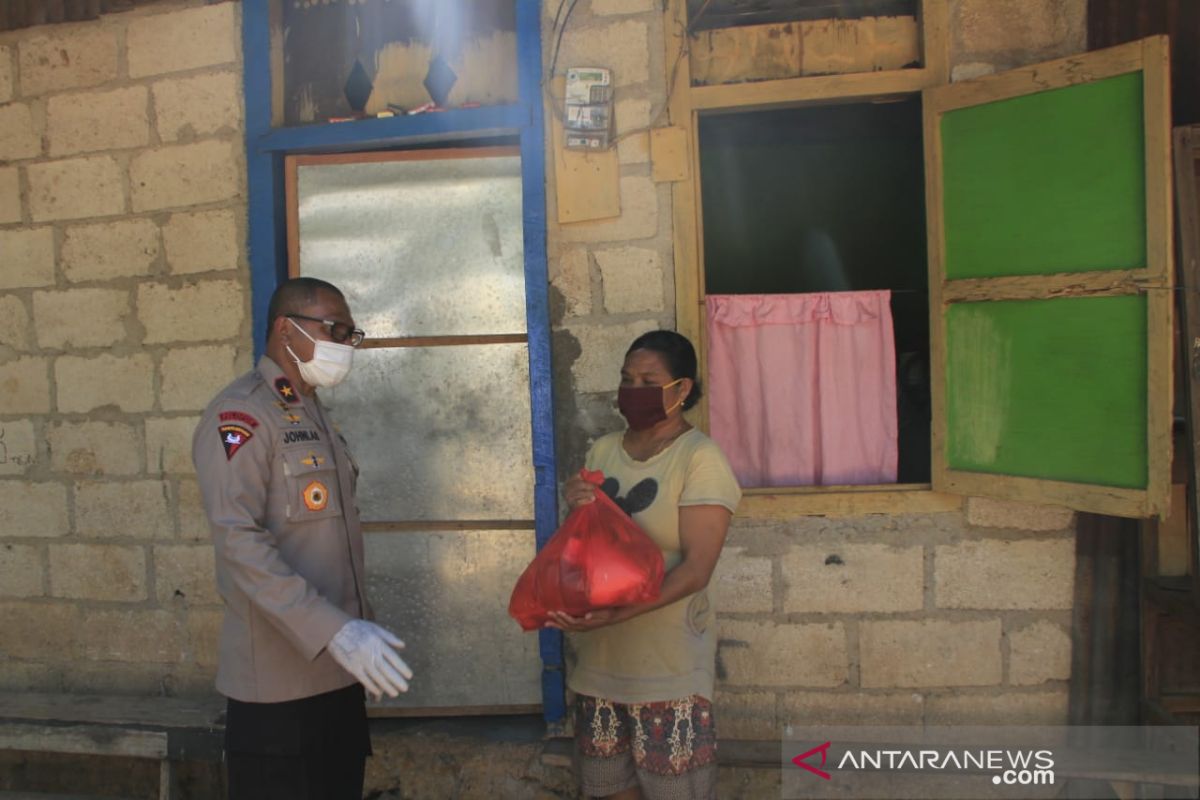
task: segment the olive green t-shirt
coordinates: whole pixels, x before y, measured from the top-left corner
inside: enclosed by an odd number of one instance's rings
[[[716,649],[715,615],[706,588],[673,603],[625,621],[589,632],[569,635],[568,687],[578,693],[625,703],[664,701],[699,695],[712,700]],[[585,461],[588,469],[602,471],[605,476],[604,490],[627,512],[662,550],[667,572],[680,563],[679,508],[683,506],[716,505],[735,511],[742,493],[719,446],[695,428],[679,436],[668,448],[643,462],[635,461],[622,447],[623,431],[604,436],[593,445]]]

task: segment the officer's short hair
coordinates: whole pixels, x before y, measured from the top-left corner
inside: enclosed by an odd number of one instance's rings
[[[287,279],[278,285],[270,299],[267,317],[267,336],[269,337],[275,319],[281,316],[301,313],[318,300],[318,293],[323,292],[330,293],[344,300],[343,292],[332,284],[320,279],[309,277],[297,277]]]

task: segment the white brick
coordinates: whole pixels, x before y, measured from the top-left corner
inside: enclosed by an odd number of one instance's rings
[[[143,284],[138,287],[137,306],[139,318],[146,330],[145,341],[149,343],[182,341],[226,340],[238,336],[244,314],[242,285],[234,281],[214,280],[187,284],[175,289],[163,284]]]
[[[134,218],[105,223],[67,227],[62,246],[61,261],[64,273],[68,280],[76,282],[146,275],[152,271],[160,253],[158,226],[152,220]]]
[[[1072,609],[1075,565],[1073,537],[1057,537],[1052,539],[1009,541],[993,540],[967,541],[954,545],[936,547],[934,556],[936,605],[942,608],[991,609]]]
[[[126,43],[130,77],[135,78],[233,62],[237,57],[238,30],[235,3],[221,3],[215,5],[151,15],[131,20],[127,28]]]
[[[30,210],[33,221],[46,221],[115,215],[123,213],[125,208],[123,172],[117,162],[109,156],[96,156],[32,164],[26,168],[30,187]]]
[[[767,692],[744,692],[732,693],[718,690],[713,701],[714,712],[721,739],[752,739],[762,740],[778,738],[780,733],[778,722],[776,718],[776,694]]]
[[[0,641],[0,651],[5,656],[3,662],[13,658],[34,660],[45,658],[53,645],[59,659],[71,659],[76,652],[77,625],[78,613],[73,604],[34,602],[13,602],[0,605],[0,613],[4,619],[5,635]]]
[[[564,250],[559,258],[553,262],[551,269],[551,285],[559,291],[563,298],[563,307],[565,316],[584,316],[591,313],[591,284],[588,251],[583,248],[572,248]]]
[[[202,497],[197,480],[180,480],[178,484],[177,504],[180,538],[184,540],[197,541],[208,541],[210,537],[210,530],[203,504]]]
[[[1014,726],[1064,726],[1068,724],[1069,690],[1065,687],[1053,691],[1033,692],[1008,691],[1002,694],[974,694],[934,695],[927,698],[925,724],[931,726],[980,725]]]
[[[173,214],[162,230],[168,265],[171,273],[178,274],[237,269],[241,250],[241,243],[234,212],[226,209],[212,211]]]
[[[140,211],[197,205],[229,199],[239,195],[241,182],[238,166],[240,157],[234,142],[209,140],[200,143],[171,146],[145,152],[135,156],[130,165],[130,179],[133,209]]]
[[[131,314],[129,292],[125,290],[83,288],[58,291],[38,291],[33,294],[34,320],[39,347],[57,349],[103,347],[122,341],[126,336],[125,321]]]
[[[163,410],[202,410],[216,393],[232,381],[237,375],[235,365],[236,352],[234,347],[226,345],[171,349],[163,358],[160,403]]]
[[[863,688],[995,685],[1001,680],[1001,658],[1000,651],[1001,625],[999,619],[963,622],[952,622],[936,620],[862,622],[859,627],[861,684]]]
[[[89,482],[78,483],[75,490],[75,529],[80,536],[100,538],[172,538],[174,527],[169,506],[169,490],[167,485],[159,481],[111,482]]]
[[[758,622],[721,620],[718,659],[726,674],[725,682],[730,685],[761,686],[811,686],[834,687],[845,683],[848,678],[848,661],[845,630],[841,624],[780,624],[772,622]]]
[[[591,0],[591,11],[593,15],[600,16],[650,12],[655,10],[655,0]]]
[[[924,560],[922,547],[897,548],[881,544],[844,544],[824,546],[802,546],[794,548],[782,558],[784,589],[784,613],[845,613],[917,611],[924,606]]]
[[[622,176],[619,187],[621,215],[613,219],[565,224],[559,227],[560,239],[566,242],[590,242],[631,241],[653,237],[658,232],[658,202],[656,185],[649,176]]]
[[[160,604],[167,605],[177,598],[186,601],[188,605],[214,605],[221,602],[216,590],[213,546],[206,544],[194,545],[162,545],[153,547],[153,556],[156,568],[156,593]]]
[[[13,52],[11,48],[7,47],[0,47],[0,103],[7,103],[14,97],[13,76]]]
[[[1073,511],[1062,507],[1033,505],[1012,501],[972,497],[967,499],[966,508],[968,524],[978,527],[1005,528],[1032,531],[1057,531],[1071,528],[1073,521]]]
[[[0,253],[3,259],[3,267],[0,271],[0,289],[8,289],[46,286],[55,283],[53,230],[50,226],[30,229],[0,230]]]
[[[49,547],[50,581],[51,596],[75,599],[121,601],[137,601],[146,599],[146,560],[143,548],[134,546],[79,544],[56,544]]]
[[[47,131],[50,155],[57,156],[93,151],[130,148],[144,146],[149,142],[148,92],[145,86],[134,86],[105,92],[59,95],[50,98],[47,105]]]
[[[191,457],[192,436],[200,417],[190,417],[147,418],[145,422],[146,438],[146,455],[147,471],[153,475],[173,473],[194,473]]]
[[[23,39],[19,45],[20,91],[27,96],[55,90],[94,86],[115,79],[118,75],[118,48],[115,27],[78,26],[54,31],[54,35]]]
[[[623,247],[607,250],[596,250],[594,254],[602,278],[605,310],[610,313],[653,312],[663,310],[663,276],[660,256],[657,251],[633,247]]]
[[[241,111],[242,107],[239,76],[233,72],[222,72],[157,82],[153,87],[157,129],[161,140],[165,142],[185,141],[204,136],[241,130]]]
[[[581,355],[571,368],[575,381],[575,390],[582,393],[601,392],[616,392],[620,379],[620,373],[625,353],[630,345],[637,336],[660,327],[659,322],[651,318],[617,325],[578,325],[570,327],[570,333],[577,337],[581,350]]]
[[[0,595],[8,597],[31,597],[43,595],[43,564],[40,550],[37,546],[7,543],[0,543]]]
[[[62,484],[13,480],[0,480],[0,508],[5,510],[0,516],[0,538],[35,537],[58,537],[69,534],[69,524],[66,488]]]
[[[93,357],[62,356],[55,361],[58,411],[66,413],[85,412],[112,405],[125,412],[149,411],[154,405],[154,365],[150,354],[141,353],[130,356],[116,356],[105,354]]]
[[[752,557],[744,555],[745,548],[726,547],[721,554],[709,584],[709,590],[713,597],[714,606],[718,612],[771,612],[773,608],[772,573],[772,559],[768,557]]]
[[[611,69],[614,86],[619,87],[646,82],[649,78],[649,52],[656,43],[651,43],[648,26],[642,21],[626,20],[603,25],[579,26],[569,26],[563,37],[558,62],[560,66],[574,66],[603,67]]]
[[[50,393],[46,358],[22,357],[6,363],[0,363],[0,408],[7,414],[46,413],[50,411]]]
[[[22,218],[22,210],[20,192],[19,170],[15,167],[0,167],[0,224],[4,224],[20,222]]]
[[[41,154],[41,138],[29,106],[21,103],[0,105],[0,161],[12,161],[36,157]]]
[[[191,656],[195,663],[202,666],[215,667],[219,659],[219,649],[220,631],[223,623],[224,611],[219,609],[209,610],[190,608],[187,615],[187,631]]]
[[[862,692],[788,692],[781,698],[780,709],[781,723],[790,726],[808,727],[819,725],[874,725],[921,725],[924,706],[923,696],[915,692],[866,693]]]
[[[47,433],[52,470],[79,476],[131,475],[141,473],[141,446],[134,428],[128,424],[93,421],[56,423]]]
[[[25,305],[20,298],[14,295],[0,295],[0,346],[10,347],[18,351],[28,350],[31,343],[30,334],[32,330],[28,313]]]
[[[1053,680],[1070,680],[1072,646],[1070,633],[1061,626],[1045,621],[1039,621],[1009,634],[1010,647],[1009,682],[1014,685],[1034,685]]]
[[[9,476],[26,474],[37,462],[39,457],[33,422],[27,419],[0,422],[0,475]]]
[[[136,611],[84,608],[79,640],[79,646],[84,657],[91,660],[118,662],[123,673],[128,673],[136,662],[171,663],[182,660],[184,654],[182,625],[173,613],[164,610]],[[111,677],[102,684],[112,685]]]

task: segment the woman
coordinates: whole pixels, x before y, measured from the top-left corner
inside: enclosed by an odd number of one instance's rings
[[[576,694],[576,747],[583,793],[589,796],[617,798],[715,798],[716,744],[712,705],[716,643],[715,619],[706,590],[741,493],[726,459],[715,444],[682,417],[701,397],[695,352],[689,340],[675,332],[659,330],[642,335],[628,349],[621,372],[618,406],[629,428],[601,437],[588,452],[586,467],[604,472],[603,490],[625,509],[662,550],[667,570],[657,603],[594,611],[581,618],[554,611],[549,625],[569,632],[572,655],[567,683]],[[595,486],[575,477],[565,485],[565,498],[571,510],[594,500]]]

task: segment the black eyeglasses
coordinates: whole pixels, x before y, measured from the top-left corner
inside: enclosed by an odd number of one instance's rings
[[[348,344],[353,347],[357,347],[364,341],[366,334],[362,329],[352,327],[346,323],[296,314],[287,314],[289,318],[301,319],[321,323],[326,329],[328,334],[333,341],[340,344]]]

